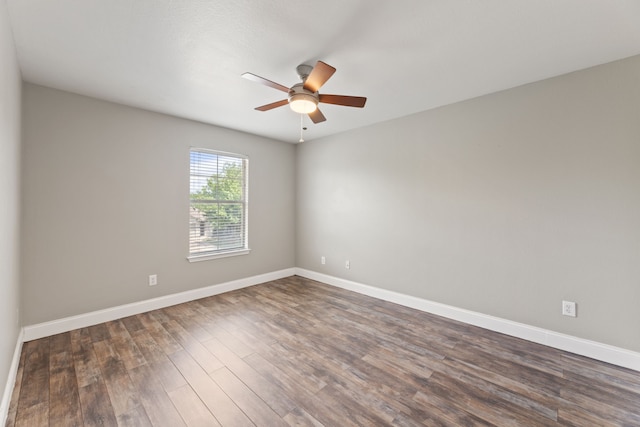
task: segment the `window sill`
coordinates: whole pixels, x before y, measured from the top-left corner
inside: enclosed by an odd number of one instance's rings
[[[196,262],[212,260],[216,259],[229,257],[249,254],[251,250],[249,249],[243,249],[241,250],[236,250],[225,252],[221,252],[213,254],[193,255],[187,257],[187,260],[192,263],[192,262]]]

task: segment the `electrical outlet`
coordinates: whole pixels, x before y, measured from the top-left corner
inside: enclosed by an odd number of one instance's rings
[[[321,264],[324,264],[322,265],[326,264],[326,261],[325,256],[322,256],[321,259]]]
[[[157,275],[155,274],[151,275],[150,274],[148,280],[148,284],[149,286],[153,286],[157,285]]]
[[[575,317],[577,317],[576,308],[576,304],[575,302],[567,301],[562,301],[562,314],[566,316]]]
[[[345,264],[345,268],[348,269],[350,269],[350,261],[348,260],[346,260]]]

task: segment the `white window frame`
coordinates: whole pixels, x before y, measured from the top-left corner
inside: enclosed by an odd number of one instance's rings
[[[195,262],[249,254],[250,250],[248,244],[248,176],[249,160],[247,156],[240,154],[220,151],[203,148],[191,147],[189,151],[189,168],[190,172],[189,203],[189,240],[188,244],[189,248],[189,254],[187,258],[189,262]],[[199,226],[194,218],[197,214],[193,205],[198,204],[202,204],[202,200],[191,198],[192,186],[197,179],[207,180],[207,173],[203,173],[203,169],[198,170],[194,170],[195,163],[193,157],[193,153],[200,153],[206,155],[216,156],[216,162],[218,157],[229,158],[241,161],[242,169],[242,175],[241,180],[242,192],[241,199],[233,202],[242,204],[242,213],[241,234],[242,244],[235,247],[193,251],[192,243],[192,239],[195,239],[194,233],[201,233],[204,237],[204,219]],[[207,199],[207,203],[216,204],[229,203],[229,200],[218,200],[213,198]],[[215,170],[220,170],[218,165]],[[198,231],[201,227],[203,231]]]

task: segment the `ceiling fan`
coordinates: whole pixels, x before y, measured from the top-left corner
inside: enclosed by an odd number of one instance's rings
[[[361,97],[338,95],[319,94],[318,91],[323,84],[336,72],[335,68],[319,60],[314,67],[304,64],[299,65],[296,69],[302,82],[294,85],[290,88],[251,73],[245,73],[241,76],[247,79],[273,88],[288,93],[288,98],[261,106],[254,108],[259,111],[266,111],[289,104],[293,111],[303,114],[307,114],[314,123],[319,123],[327,120],[318,107],[318,103],[323,103],[362,108],[366,102],[366,97]]]

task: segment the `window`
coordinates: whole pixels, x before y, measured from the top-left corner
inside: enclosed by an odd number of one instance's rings
[[[189,261],[196,261],[248,253],[247,224],[247,178],[248,160],[245,156],[202,149],[190,149],[190,199],[189,234]]]

